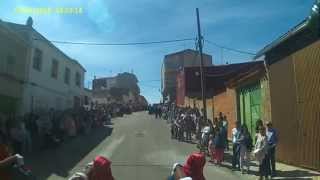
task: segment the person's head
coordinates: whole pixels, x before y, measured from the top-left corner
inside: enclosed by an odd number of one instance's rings
[[[259,126],[259,132],[262,136],[266,135],[266,131],[264,126]]]
[[[236,128],[240,128],[241,126],[241,122],[240,121],[236,121],[235,124]]]
[[[272,124],[273,123],[269,121],[266,123],[266,127],[270,129],[271,128],[273,127]]]
[[[183,166],[181,164],[177,163],[176,162],[173,166],[171,174],[174,178],[176,180],[176,179],[178,180],[184,177],[185,177],[185,175],[183,171]]]
[[[199,152],[195,152],[197,153],[193,153],[190,155],[189,156],[186,162],[183,167],[184,172],[185,174],[193,179],[204,179],[203,173],[203,169],[205,165],[206,162],[205,153]]]
[[[246,125],[244,125],[246,124],[242,125],[241,130],[242,133],[248,133],[248,129]]]
[[[221,112],[219,112],[219,117],[223,117],[223,113]]]
[[[263,126],[263,121],[260,119],[259,118],[256,122],[256,127]]]
[[[112,175],[111,168],[111,161],[105,157],[101,156],[98,156],[94,159],[93,164],[93,165],[89,173],[89,179],[101,179],[112,180],[114,179]]]
[[[223,117],[223,120],[227,120],[227,116],[225,114]]]

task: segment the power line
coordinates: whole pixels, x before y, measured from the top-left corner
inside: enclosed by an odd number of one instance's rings
[[[88,42],[78,42],[64,41],[50,40],[39,39],[35,38],[34,40],[44,41],[48,41],[52,43],[64,44],[79,45],[89,45],[106,46],[122,46],[139,45],[157,44],[159,44],[170,43],[186,41],[193,41],[196,39],[194,38],[175,39],[171,40],[155,41],[137,42],[119,43],[106,43]]]
[[[242,54],[246,54],[254,56],[257,54],[255,53],[254,53],[242,50],[232,48],[217,44],[217,43],[212,42],[208,40],[205,40],[206,43],[207,41],[207,43],[218,47],[224,49],[231,51],[237,52]]]
[[[195,38],[174,39],[172,40],[154,41],[137,42],[119,43],[107,43],[89,42],[76,42],[68,41],[50,40],[34,38],[34,40],[41,41],[48,41],[52,43],[63,44],[78,45],[82,45],[101,46],[121,46],[140,45],[161,44],[172,43],[177,42],[194,41],[197,39]],[[218,44],[205,39],[204,41],[208,43],[209,44],[216,46],[220,48],[244,54],[255,55],[257,54],[250,52],[242,50],[232,48],[221,45]]]

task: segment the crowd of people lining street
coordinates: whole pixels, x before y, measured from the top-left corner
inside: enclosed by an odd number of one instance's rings
[[[26,114],[20,117],[16,117],[13,115],[6,115],[0,114],[0,177],[5,180],[9,179],[10,173],[9,169],[13,164],[17,163],[18,157],[23,156],[28,156],[30,153],[42,151],[46,149],[55,148],[61,145],[65,140],[70,140],[79,135],[88,135],[93,129],[107,125],[111,122],[111,118],[128,114],[135,110],[119,104],[114,104],[97,106],[92,103],[90,107],[79,107],[72,109],[61,111],[50,109],[47,111],[39,111]]]
[[[174,105],[168,105],[160,104],[153,106],[149,106],[149,114],[154,114],[156,118],[162,118],[171,124],[171,137],[180,141],[191,142],[196,142],[199,148],[204,150],[210,157],[209,162],[220,166],[224,159],[225,152],[229,150],[229,144],[232,145],[232,158],[231,162],[233,170],[239,170],[242,174],[246,173],[250,174],[250,160],[256,160],[259,165],[259,179],[268,178],[276,176],[276,170],[275,151],[278,140],[278,135],[276,130],[272,126],[271,122],[262,123],[264,122],[260,119],[256,121],[254,136],[250,133],[246,124],[243,124],[239,121],[234,122],[236,127],[232,129],[230,141],[230,144],[228,138],[228,128],[229,122],[226,116],[221,112],[212,120],[205,120],[201,114],[199,108],[182,107],[178,107]]]

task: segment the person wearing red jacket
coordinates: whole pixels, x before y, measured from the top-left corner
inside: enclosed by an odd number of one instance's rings
[[[186,176],[193,178],[191,179],[194,180],[205,180],[205,178],[203,174],[203,169],[205,165],[206,161],[205,154],[201,152],[197,152],[193,153],[188,157],[186,162],[183,166],[183,170]]]
[[[102,156],[98,156],[94,159],[93,164],[93,166],[91,170],[88,175],[88,180],[114,180],[114,177],[112,176],[111,167],[111,161],[108,159]]]

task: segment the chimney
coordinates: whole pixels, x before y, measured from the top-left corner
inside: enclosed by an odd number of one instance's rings
[[[30,27],[34,26],[33,25],[33,21],[32,17],[29,16],[26,22],[26,25]]]

